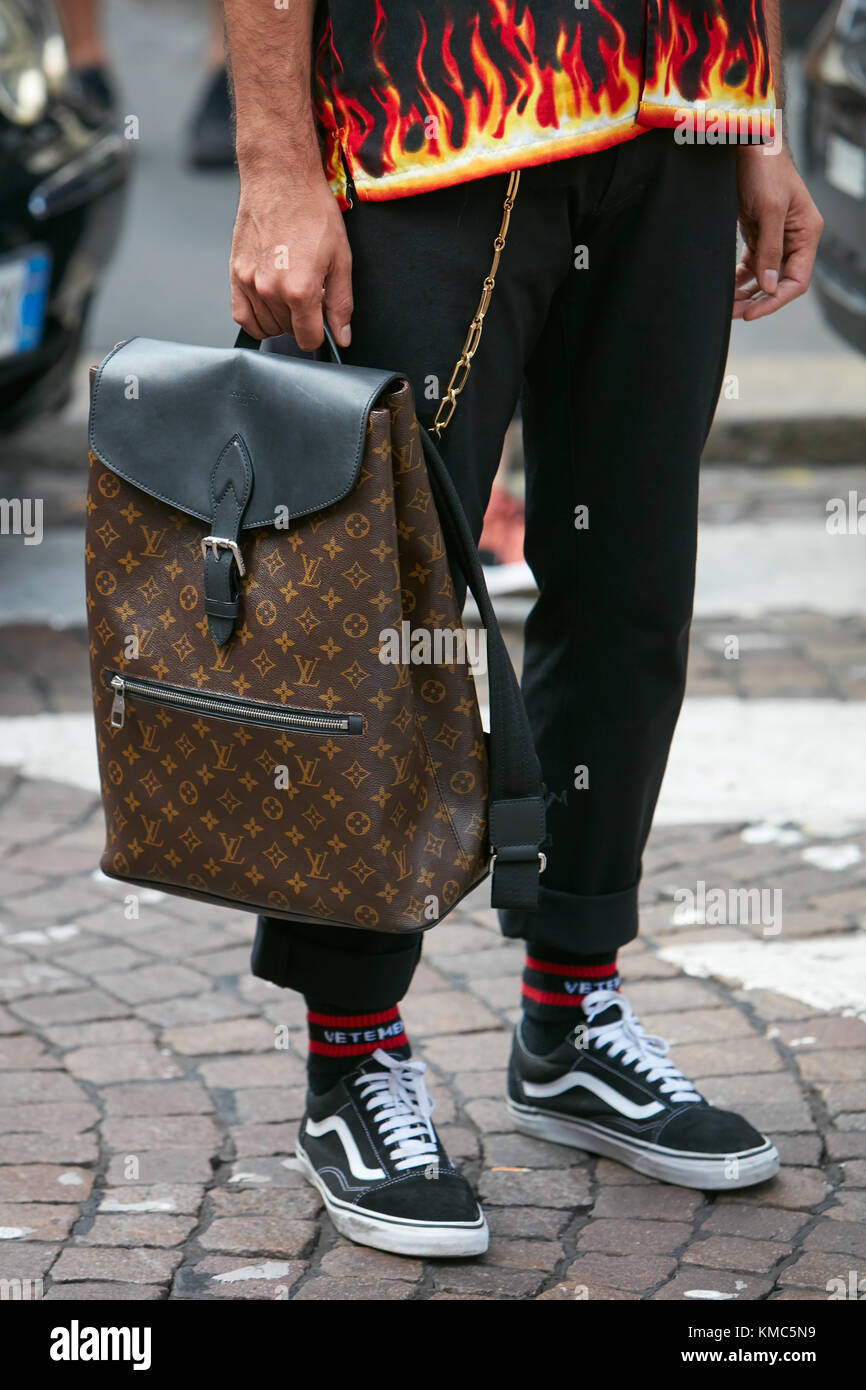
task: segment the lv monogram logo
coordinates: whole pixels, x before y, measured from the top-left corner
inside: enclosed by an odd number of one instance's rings
[[[311,680],[314,673],[321,660],[319,657],[306,658],[294,652],[294,658],[298,667],[298,674],[295,682],[298,686],[316,688],[319,684],[319,680]]]
[[[314,851],[305,847],[305,852],[307,856],[309,863],[308,873],[310,878],[321,880],[326,880],[330,878],[330,874],[323,873],[325,862],[329,855],[329,851]]]
[[[159,838],[160,818],[151,819],[142,814],[141,817],[144,829],[144,845],[151,847],[161,847],[165,842]]]
[[[316,578],[321,564],[321,557],[315,557],[301,553],[301,559],[304,573],[304,577],[301,581],[301,586],[305,587],[318,588],[321,586],[321,580]]]
[[[241,865],[247,861],[237,857],[237,853],[245,837],[243,836],[232,836],[223,832],[219,832],[219,837],[223,843],[225,852],[221,862],[225,864],[236,865]]]
[[[298,785],[310,787],[317,787],[321,785],[321,781],[313,781],[319,762],[322,760],[318,758],[311,759],[307,759],[296,753],[295,758],[301,773]]]
[[[151,752],[155,753],[159,751],[159,746],[156,742],[157,732],[157,726],[154,724],[140,724],[141,739],[141,743],[140,747],[142,752]]]
[[[166,555],[165,540],[168,528],[155,529],[143,524],[140,528],[145,536],[145,548],[140,554],[142,558],[162,558]]]
[[[213,748],[216,761],[214,765],[216,771],[233,772],[238,771],[237,764],[232,762],[232,758],[236,750],[232,744],[228,743],[222,744],[212,739],[210,741]]]

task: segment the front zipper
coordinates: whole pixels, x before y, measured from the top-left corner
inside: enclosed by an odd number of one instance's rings
[[[269,706],[228,696],[192,692],[186,689],[136,677],[119,676],[107,668],[102,671],[103,683],[115,692],[109,720],[113,728],[124,727],[127,696],[217,717],[279,728],[313,732],[355,734],[363,731],[363,716],[358,714],[338,715],[324,715],[308,710]]]

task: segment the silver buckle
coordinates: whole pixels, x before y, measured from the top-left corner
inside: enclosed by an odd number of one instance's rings
[[[543,851],[538,851],[539,869],[539,874],[543,873],[547,866],[547,856]],[[488,868],[488,872],[492,871],[497,857],[497,853],[495,850],[491,855]]]
[[[202,539],[201,544],[203,559],[207,554],[207,548],[210,547],[212,555],[217,558],[219,548],[224,548],[231,551],[241,577],[245,576],[246,571],[241,552],[236,542],[230,539],[209,535]]]

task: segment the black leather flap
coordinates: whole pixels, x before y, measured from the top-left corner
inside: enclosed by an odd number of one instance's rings
[[[115,348],[100,365],[92,389],[89,433],[92,452],[114,473],[148,493],[205,522],[212,521],[211,479],[216,461],[235,435],[241,438],[252,464],[253,484],[241,529],[274,525],[276,516],[294,518],[317,512],[346,496],[358,477],[368,412],[384,389],[403,380],[398,373],[233,348],[209,348],[136,337]]]

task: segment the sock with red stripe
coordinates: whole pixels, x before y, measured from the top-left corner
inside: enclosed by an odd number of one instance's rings
[[[524,1014],[522,1034],[526,1047],[535,1055],[546,1055],[561,1043],[569,1031],[582,1021],[581,1000],[586,994],[602,989],[618,990],[621,983],[616,964],[616,952],[591,955],[576,955],[546,947],[534,947],[529,944],[522,979],[522,1001]]]
[[[315,1094],[322,1094],[332,1088],[343,1075],[354,1069],[363,1058],[380,1048],[396,1056],[410,1057],[411,1050],[397,1004],[383,1010],[351,1013],[346,1010],[307,999],[308,1012],[309,1050],[307,1069],[310,1088]]]

